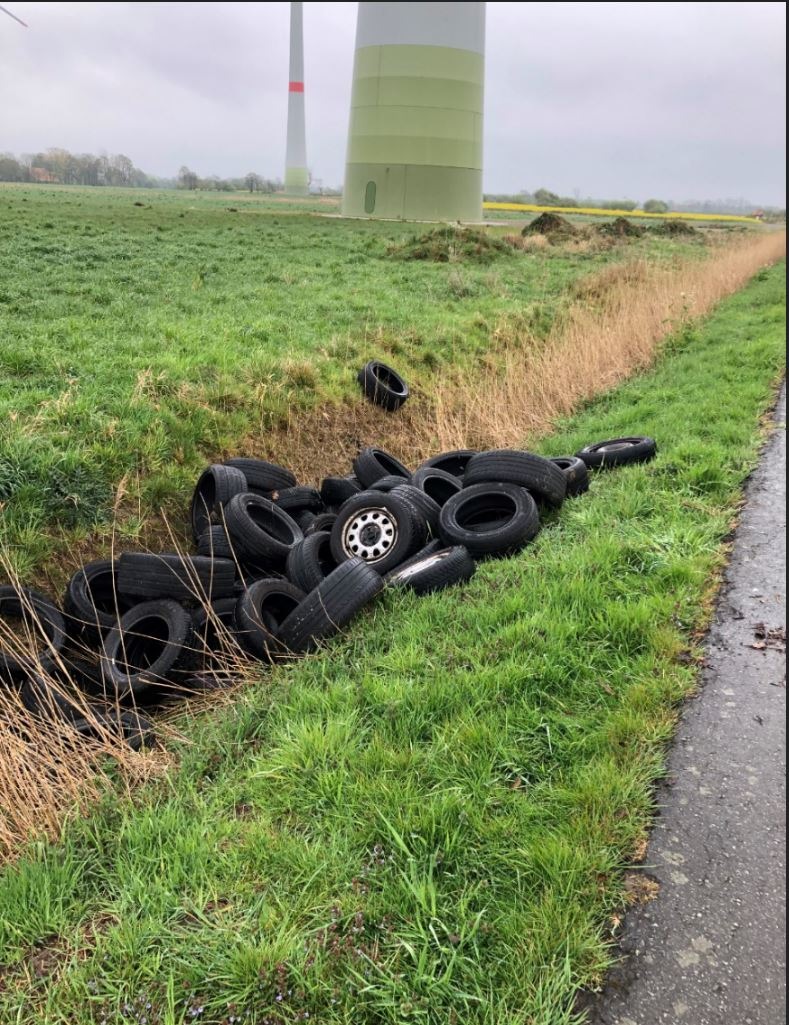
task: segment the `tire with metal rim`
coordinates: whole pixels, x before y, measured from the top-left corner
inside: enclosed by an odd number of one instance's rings
[[[361,450],[353,461],[353,467],[355,475],[364,488],[368,488],[383,477],[391,475],[404,477],[404,482],[411,476],[411,471],[392,455],[379,448],[368,447]]]
[[[372,402],[391,412],[396,411],[406,402],[409,396],[409,390],[405,381],[394,369],[379,361],[370,361],[357,373],[357,380],[365,396]]]
[[[18,680],[32,673],[50,673],[57,663],[66,641],[65,623],[62,615],[52,601],[42,594],[29,588],[4,585],[0,587],[0,683]]]
[[[263,579],[252,584],[238,599],[234,615],[236,632],[240,643],[248,653],[262,660],[271,661],[286,654],[286,648],[278,638],[278,631],[281,625],[305,598],[305,592],[288,581],[277,579]]]
[[[289,580],[304,591],[309,592],[319,585],[338,565],[331,551],[331,533],[327,531],[320,531],[306,537],[293,548],[288,557],[286,571]]]
[[[391,493],[362,492],[345,503],[339,513],[331,532],[331,551],[338,564],[348,559],[359,558],[380,573],[385,573],[394,568],[425,544],[426,538],[426,525],[424,519],[408,501]]]
[[[222,510],[232,497],[248,490],[247,479],[241,470],[228,465],[214,464],[205,469],[199,478],[192,497],[190,513],[193,537],[196,542],[207,527],[221,515]]]
[[[565,456],[563,457],[551,457],[551,461],[563,471],[567,482],[567,497],[576,497],[589,491],[589,477],[587,465],[578,456]]]
[[[465,546],[455,546],[450,548],[444,548],[410,561],[405,565],[395,570],[385,578],[388,585],[409,589],[420,595],[442,590],[450,586],[468,581],[475,573],[476,565]]]
[[[467,465],[471,458],[478,454],[478,450],[453,450],[436,455],[423,462],[418,469],[439,469],[459,478],[463,477]]]
[[[103,642],[101,666],[108,693],[119,698],[140,695],[152,688],[177,681],[195,670],[199,662],[193,619],[189,612],[172,599],[162,599],[137,605],[123,616],[118,627],[113,628]]]
[[[529,491],[536,500],[544,502],[555,508],[561,506],[566,494],[567,484],[564,472],[549,459],[526,451],[501,449],[480,453],[470,459],[464,474],[463,481],[465,488],[476,484],[497,482],[517,485]]]
[[[589,468],[600,469],[645,462],[654,458],[657,452],[657,445],[655,439],[645,436],[615,438],[589,445],[575,453]]]
[[[359,558],[354,558],[342,563],[315,588],[282,623],[277,635],[279,640],[292,653],[302,653],[314,649],[318,641],[340,632],[361,609],[371,602],[384,586],[381,576]]]
[[[463,545],[474,558],[509,555],[519,550],[535,537],[539,530],[539,517],[535,501],[527,491],[516,485],[494,482],[469,486],[449,500],[441,510],[440,523],[441,536],[448,546]]]

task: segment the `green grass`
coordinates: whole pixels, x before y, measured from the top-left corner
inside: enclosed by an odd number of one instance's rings
[[[418,389],[438,374],[478,359],[491,348],[495,330],[527,328],[542,336],[571,296],[571,285],[578,277],[611,262],[642,255],[662,260],[698,251],[699,246],[654,238],[583,254],[553,247],[539,253],[495,253],[490,263],[406,261],[388,256],[388,248],[424,231],[424,226],[341,220],[314,215],[337,204],[313,199],[302,204],[242,195],[0,185],[0,535],[20,576],[28,578],[76,539],[108,520],[115,488],[123,478],[141,505],[136,520],[164,507],[177,520],[202,465],[217,454],[238,452],[250,437],[261,437],[291,409],[327,400],[359,399],[354,374],[366,359],[383,358],[396,364]],[[127,537],[140,526],[127,512]]]
[[[326,652],[252,680],[230,707],[190,722],[178,770],[128,799],[112,796],[91,816],[71,823],[59,845],[39,845],[0,878],[0,1020],[11,1023],[186,1022],[320,1023],[324,1025],[567,1025],[577,988],[598,983],[607,961],[606,921],[622,899],[620,870],[643,838],[677,705],[693,686],[696,670],[686,654],[707,615],[710,584],[759,443],[758,424],[783,365],[784,289],[781,265],[765,271],[703,323],[673,339],[655,369],[591,404],[545,440],[545,452],[566,453],[593,439],[644,432],[659,439],[659,457],[652,464],[596,475],[589,495],[565,504],[530,548],[515,558],[484,564],[469,586],[425,599],[389,594]]]

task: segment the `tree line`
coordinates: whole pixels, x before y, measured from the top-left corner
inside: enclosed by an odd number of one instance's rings
[[[237,178],[203,177],[185,166],[172,178],[150,175],[138,168],[129,157],[123,154],[77,154],[61,148],[51,148],[41,152],[19,155],[0,153],[0,181],[7,182],[93,186],[116,186],[136,188],[179,188],[188,190],[247,191],[269,193],[282,188],[281,181],[253,172]]]

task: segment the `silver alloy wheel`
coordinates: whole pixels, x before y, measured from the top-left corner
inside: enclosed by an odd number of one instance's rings
[[[396,520],[388,510],[378,507],[370,507],[355,514],[344,526],[342,537],[342,548],[349,557],[359,557],[369,563],[377,562],[389,553],[398,538],[398,528]]]

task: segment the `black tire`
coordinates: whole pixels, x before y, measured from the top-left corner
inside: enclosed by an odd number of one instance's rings
[[[588,468],[597,469],[647,462],[654,458],[657,452],[657,444],[653,438],[642,436],[617,438],[588,445],[576,453]]]
[[[406,481],[412,473],[393,456],[383,450],[371,447],[361,450],[353,461],[354,472],[360,483],[365,489],[382,478],[389,475],[402,476]]]
[[[61,613],[49,598],[29,588],[4,585],[0,587],[0,628],[3,638],[3,643],[0,649],[0,682],[12,682],[31,674],[51,672],[59,658],[66,640],[65,622]],[[22,630],[17,642],[13,639],[18,636],[6,619],[21,622]]]
[[[244,474],[248,484],[248,489],[257,492],[262,492],[268,495],[272,492],[286,489],[296,486],[297,482],[295,475],[289,470],[281,466],[264,460],[242,457],[227,459],[224,465],[236,468]]]
[[[463,477],[467,465],[471,458],[478,454],[478,450],[453,450],[436,455],[425,461],[420,465],[419,469],[439,469],[459,478]]]
[[[552,457],[551,461],[561,469],[565,476],[567,483],[567,497],[576,497],[589,491],[589,475],[587,465],[578,456],[566,456],[562,457]]]
[[[149,720],[134,710],[103,709],[100,705],[90,709],[90,717],[74,719],[68,724],[80,736],[101,741],[105,739],[107,733],[114,734],[120,731],[124,739],[131,749],[135,751],[154,746],[156,739],[154,726]]]
[[[216,519],[232,497],[248,490],[246,477],[240,469],[220,464],[213,464],[206,468],[199,478],[192,497],[190,513],[193,537],[196,542],[207,527]]]
[[[229,539],[224,525],[209,526],[203,531],[198,539],[196,549],[198,555],[211,558],[228,559],[232,560],[235,558],[232,545]]]
[[[438,537],[438,527],[441,507],[423,491],[409,484],[402,484],[390,493],[402,498],[411,504],[425,522],[428,537]]]
[[[195,646],[205,662],[212,662],[215,656],[232,647],[231,638],[235,629],[234,613],[238,599],[234,596],[213,602],[208,606],[202,606],[193,613],[193,622],[195,634]]]
[[[189,612],[172,599],[163,599],[138,604],[123,616],[118,627],[112,629],[104,639],[101,666],[108,693],[118,698],[143,694],[150,688],[177,681],[197,668],[199,661],[193,619]]]
[[[370,361],[357,373],[357,380],[366,398],[390,412],[397,411],[407,400],[410,393],[407,385],[403,378],[392,368],[378,361]]]
[[[337,633],[365,606],[383,589],[383,581],[378,573],[360,559],[354,558],[342,563],[313,590],[283,622],[278,632],[278,637],[288,650],[294,654],[312,650],[318,641]]]
[[[440,507],[444,505],[452,496],[462,489],[463,485],[459,477],[446,471],[432,467],[420,467],[411,477],[409,483],[414,487],[422,491]]]
[[[389,585],[409,589],[420,595],[442,590],[450,586],[468,581],[476,572],[476,565],[465,546],[456,546],[442,549],[412,560],[387,575],[385,582]]]
[[[464,488],[477,484],[493,482],[517,485],[529,491],[535,499],[556,508],[560,507],[566,495],[567,484],[564,472],[547,458],[526,451],[501,449],[480,453],[470,459],[463,477]]]
[[[234,615],[236,634],[243,648],[250,654],[259,659],[270,661],[288,652],[278,636],[278,629],[291,613],[296,610],[305,597],[305,592],[287,580],[263,579],[252,584],[238,599]]]
[[[122,615],[134,605],[134,599],[119,594],[117,578],[117,562],[110,560],[96,560],[81,567],[69,580],[63,600],[63,613],[68,633],[74,640],[83,640],[89,644],[97,644],[102,635],[117,625]]]
[[[385,493],[391,492],[395,488],[407,483],[410,478],[405,478],[399,474],[395,475],[390,474],[379,479],[370,485],[367,490]]]
[[[290,548],[304,537],[302,530],[289,514],[271,501],[259,495],[247,493],[235,497],[225,509],[225,521],[228,534],[240,561],[251,566],[254,570],[279,569],[284,567]]]
[[[175,553],[152,554],[123,552],[118,560],[117,585],[120,594],[146,600],[168,598],[190,603],[209,601],[232,596],[236,569],[235,564],[227,559],[210,558],[202,556],[185,556]]]
[[[307,594],[316,587],[337,567],[338,563],[331,551],[331,533],[327,530],[308,535],[292,549],[288,557],[286,572],[289,580]]]
[[[295,521],[302,531],[305,536],[311,529],[316,519],[316,514],[308,510],[298,510],[291,513]]]
[[[411,503],[396,495],[369,491],[355,496],[344,504],[331,531],[331,551],[338,564],[358,556],[379,573],[385,573],[394,568],[424,545],[426,540],[426,524],[424,519]]]
[[[52,683],[46,678],[37,675],[26,678],[20,689],[20,698],[23,705],[30,714],[43,720],[72,720],[85,716],[89,703],[84,695],[75,694],[73,698],[69,696],[68,687]]]
[[[323,479],[320,490],[322,500],[326,508],[337,508],[354,495],[363,490],[360,484],[355,478],[343,477],[328,477]]]
[[[324,511],[325,505],[319,491],[314,488],[305,486],[296,486],[272,493],[271,499],[276,505],[292,514],[297,511],[308,510],[316,513]]]
[[[474,558],[497,555],[506,555],[519,550],[535,537],[539,529],[539,517],[535,501],[526,490],[514,484],[486,483],[469,486],[448,501],[441,511],[440,522],[441,535],[447,546],[464,545]]]
[[[330,532],[337,517],[336,513],[325,512],[317,515],[307,529],[304,531],[305,537],[322,531],[326,531]]]

